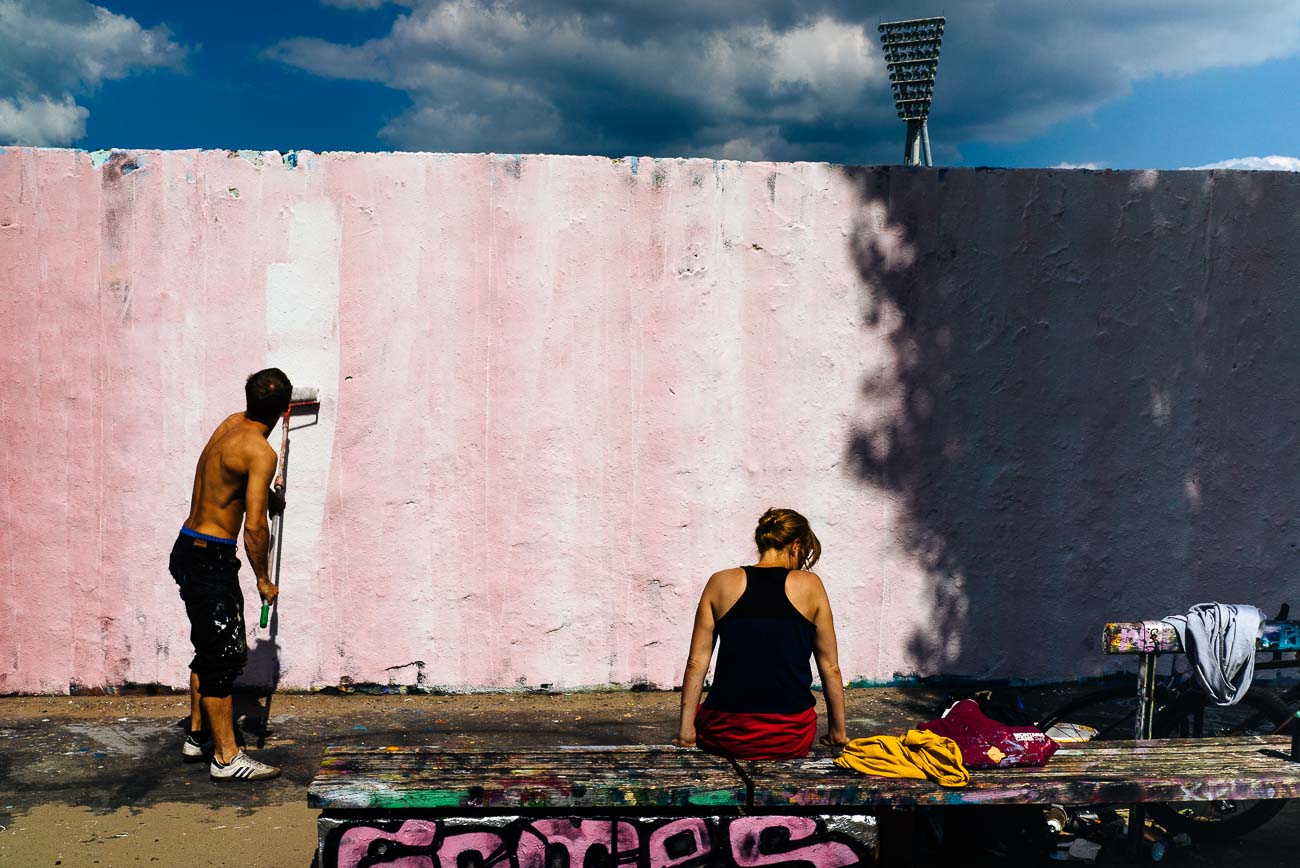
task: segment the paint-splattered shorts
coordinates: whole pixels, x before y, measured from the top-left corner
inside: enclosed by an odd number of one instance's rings
[[[216,697],[229,696],[235,680],[245,667],[247,649],[243,614],[244,601],[238,578],[240,564],[235,545],[180,534],[172,550],[169,565],[171,574],[178,585],[191,626],[190,638],[196,653],[189,668],[198,675],[201,695]]]

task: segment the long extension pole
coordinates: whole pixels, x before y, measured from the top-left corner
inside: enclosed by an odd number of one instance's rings
[[[286,479],[289,450],[289,431],[292,413],[296,407],[319,406],[318,391],[313,389],[295,389],[290,402],[281,419],[282,437],[277,474],[273,482],[273,490],[281,497],[281,508],[272,520],[272,543],[275,549],[274,559],[271,572],[273,584],[278,588],[281,568],[283,519],[285,506],[284,502],[287,485]],[[263,723],[258,738],[258,749],[263,748],[270,721],[271,700],[278,682],[278,661],[275,678],[267,695]],[[268,627],[270,606],[263,601],[259,623],[262,628]],[[275,653],[275,629],[271,638],[273,652]]]

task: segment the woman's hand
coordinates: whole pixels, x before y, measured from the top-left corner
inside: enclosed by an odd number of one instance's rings
[[[828,732],[820,738],[820,744],[830,747],[845,747],[850,741],[845,732]]]
[[[679,730],[679,734],[672,739],[672,743],[681,747],[696,747],[696,733],[693,727],[692,728]]]

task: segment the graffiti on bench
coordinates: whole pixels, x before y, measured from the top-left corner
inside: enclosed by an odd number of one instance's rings
[[[793,816],[629,818],[532,818],[508,817],[409,819],[391,818],[346,819],[327,816],[320,817],[320,868],[369,868],[376,865],[397,868],[584,868],[588,866],[625,866],[629,868],[762,868],[796,862],[814,868],[840,868],[873,862],[876,844],[875,818],[868,816]]]
[[[1258,645],[1261,650],[1291,651],[1300,650],[1300,623],[1288,621],[1284,622],[1269,622],[1265,624],[1260,636]]]
[[[1163,621],[1148,620],[1137,622],[1119,622],[1106,624],[1103,631],[1103,649],[1109,654],[1148,653],[1167,653],[1181,651],[1181,645],[1174,627]],[[1267,621],[1262,625],[1257,644],[1257,651],[1300,651],[1300,622],[1290,621]]]

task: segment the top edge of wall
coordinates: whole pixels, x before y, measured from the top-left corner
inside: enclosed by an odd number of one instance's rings
[[[906,166],[896,163],[867,164],[835,163],[824,161],[740,160],[693,156],[662,156],[628,155],[613,157],[592,154],[412,151],[291,150],[282,152],[277,150],[206,148],[163,149],[159,148],[111,148],[95,149],[17,145],[0,145],[0,155],[10,151],[48,153],[87,154],[96,168],[101,168],[113,155],[216,154],[242,159],[260,166],[268,162],[277,162],[288,168],[295,168],[303,157],[391,157],[395,158],[420,157],[453,158],[480,157],[518,161],[537,159],[588,160],[604,160],[614,164],[628,163],[634,166],[642,160],[654,163],[707,163],[715,165],[765,165],[816,166],[847,169],[892,170],[900,169],[915,172],[1071,173],[1129,175],[1154,175],[1171,172],[1209,174],[1267,174],[1300,175],[1300,172],[1285,169],[1191,168],[1147,168],[963,166]]]

